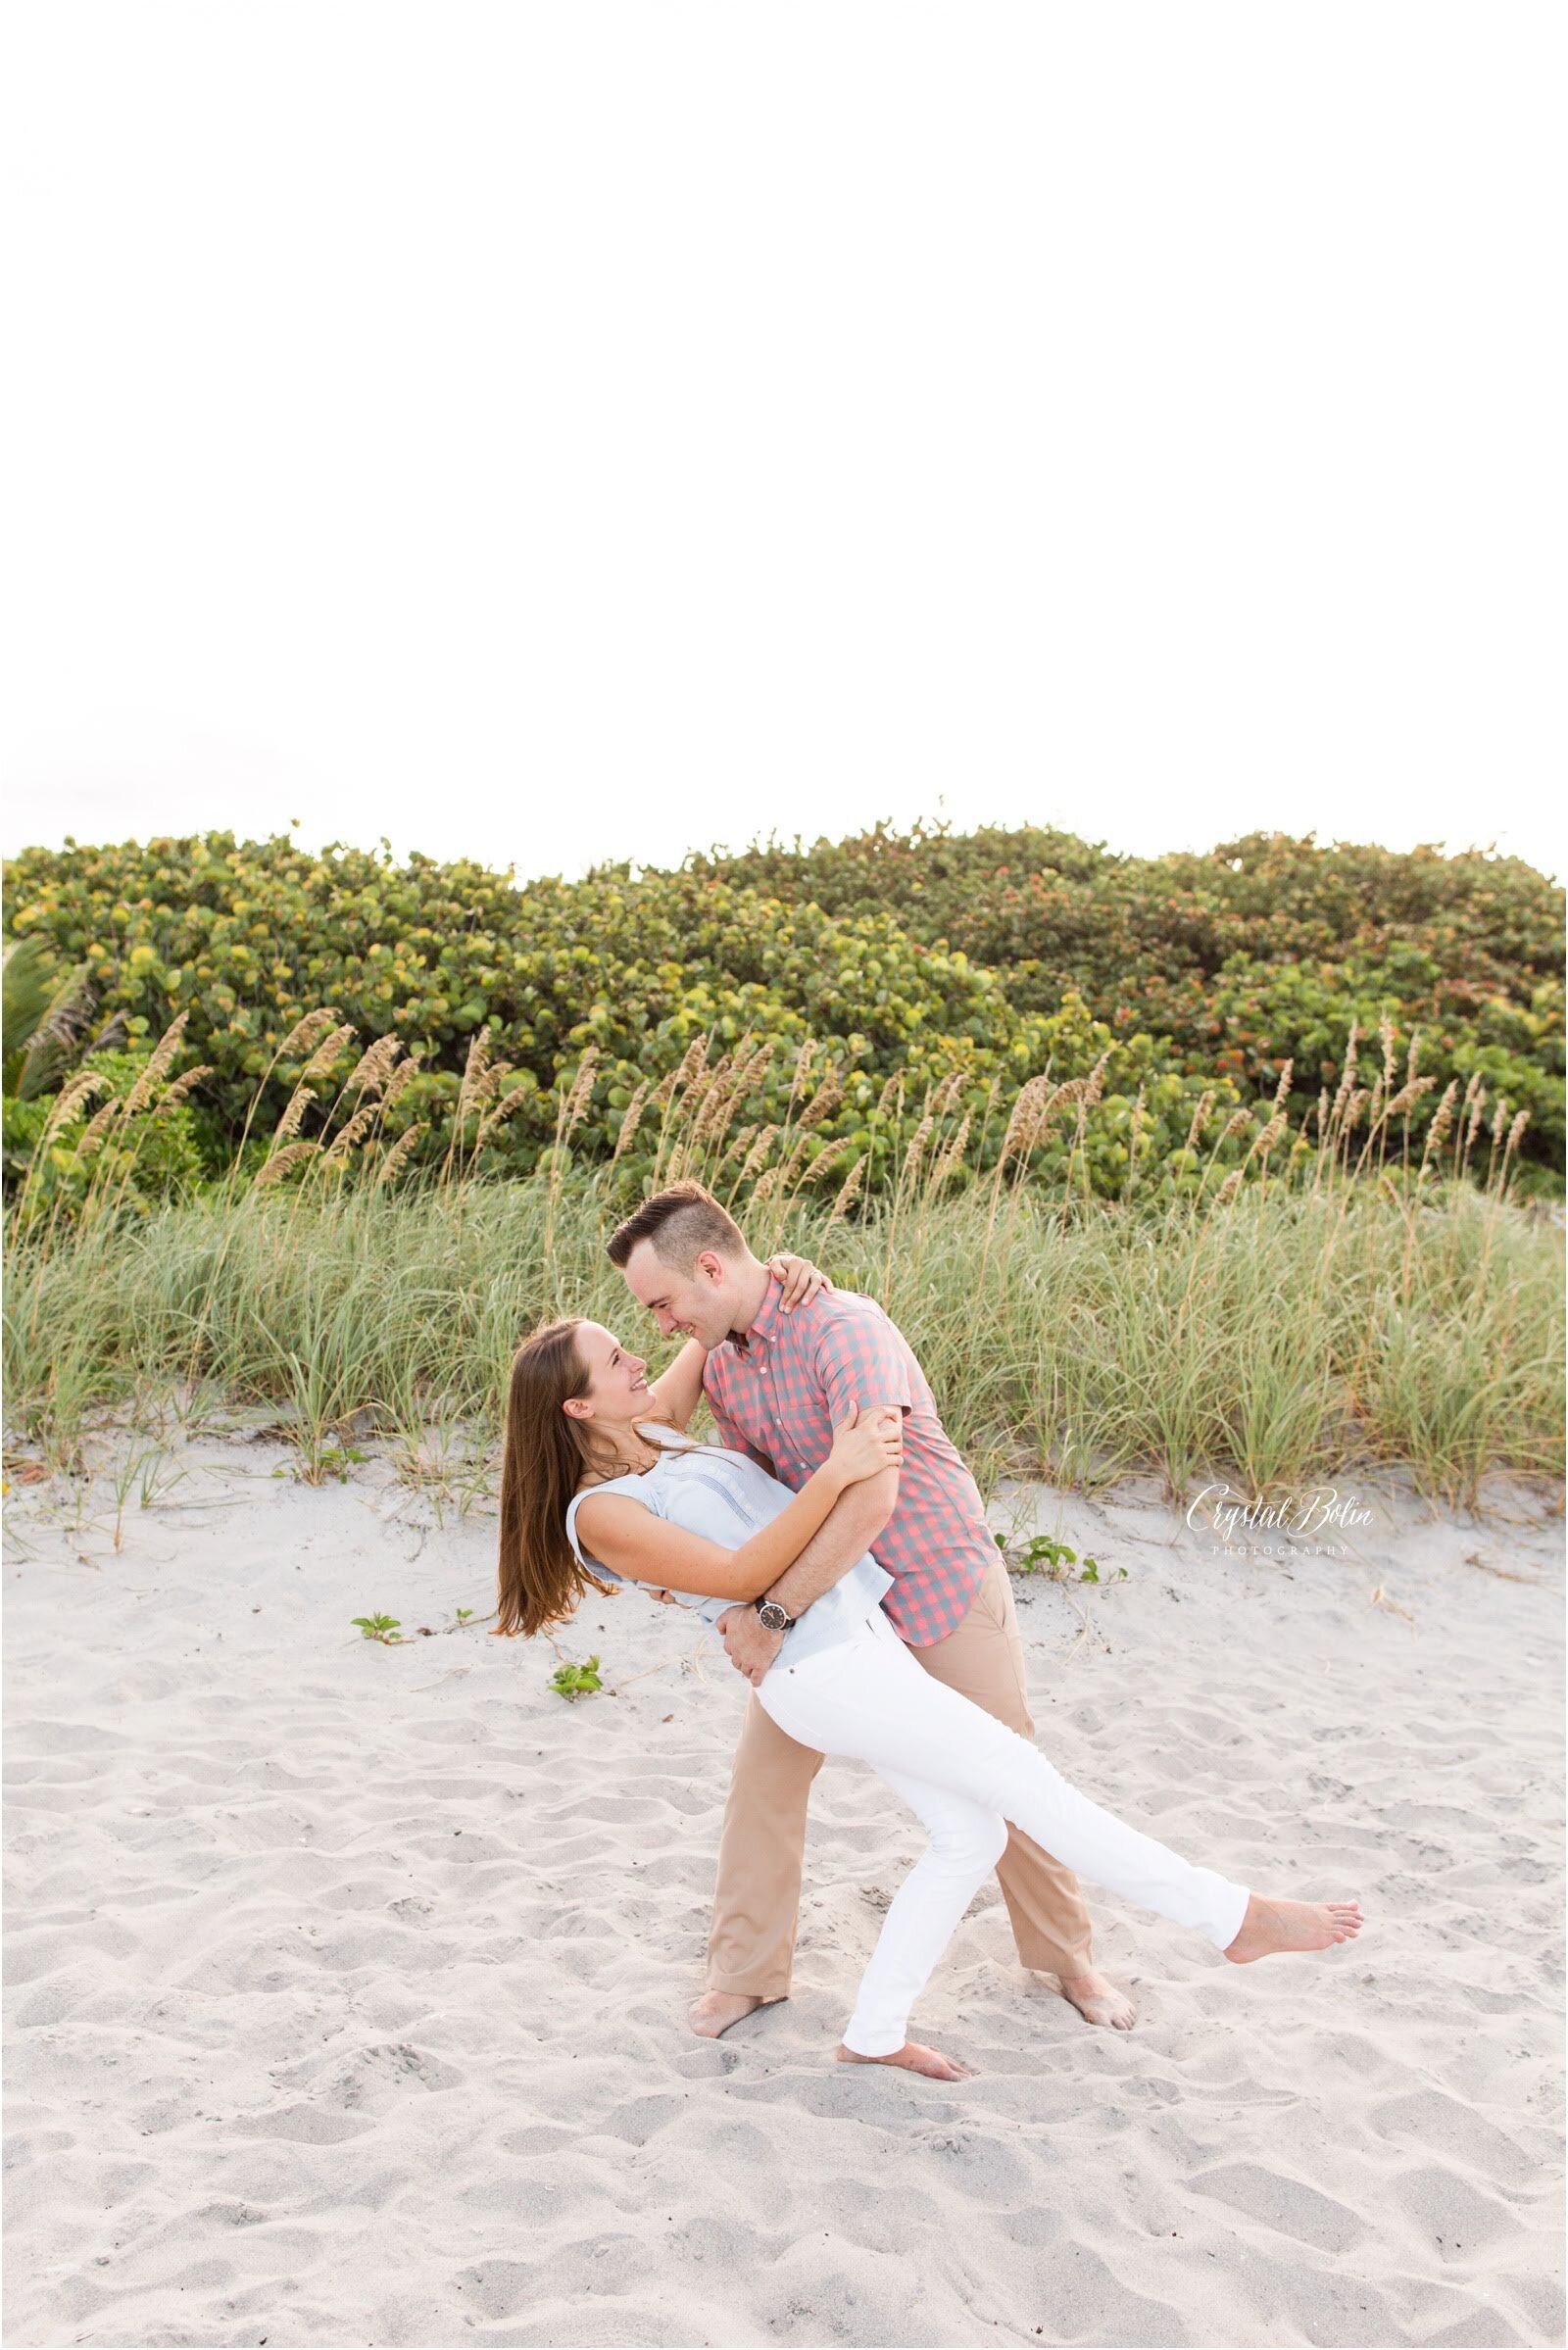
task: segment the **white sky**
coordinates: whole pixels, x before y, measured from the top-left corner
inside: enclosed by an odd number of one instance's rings
[[[881,815],[1052,821],[1136,851],[1203,846],[1255,825],[1365,840],[1497,844],[1561,871],[1562,702],[1547,687],[1563,642],[1562,22],[1557,5],[1077,5],[854,0],[419,0],[12,1],[6,24],[4,678],[4,847],[221,827],[467,855],[528,874],[767,834],[840,835]]]

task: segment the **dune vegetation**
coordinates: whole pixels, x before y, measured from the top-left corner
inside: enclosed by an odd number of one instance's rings
[[[341,1470],[360,1435],[386,1438],[404,1474],[469,1499],[486,1491],[510,1353],[539,1318],[580,1310],[646,1339],[602,1248],[609,1227],[650,1186],[695,1175],[732,1205],[760,1253],[788,1245],[883,1298],[927,1364],[951,1430],[987,1483],[1005,1470],[1092,1485],[1152,1467],[1177,1495],[1218,1473],[1256,1493],[1398,1462],[1431,1493],[1473,1500],[1489,1469],[1561,1475],[1561,984],[1548,974],[1546,884],[1518,865],[1246,843],[1202,876],[1165,871],[1167,933],[1150,944],[1152,869],[1052,835],[877,836],[856,843],[520,889],[473,870],[202,841],[27,856],[7,876],[19,1023],[8,1021],[6,1379],[14,1438],[68,1471],[104,1415],[157,1428],[248,1402],[276,1409],[307,1480]],[[1269,1030],[1242,1021],[1243,975],[1272,939]],[[1365,971],[1411,973],[1427,1026]],[[1199,972],[1208,976],[1223,1049],[1202,1053]],[[1381,944],[1349,916],[1383,897]],[[998,855],[1047,857],[1015,874]]]

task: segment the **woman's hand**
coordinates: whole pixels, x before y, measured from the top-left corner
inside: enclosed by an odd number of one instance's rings
[[[848,1484],[863,1481],[890,1467],[897,1468],[902,1464],[903,1414],[893,1407],[876,1407],[862,1414],[858,1405],[852,1405],[845,1420],[836,1428],[828,1463]]]
[[[782,1304],[786,1310],[799,1303],[809,1301],[830,1285],[825,1275],[809,1260],[790,1252],[780,1252],[767,1259],[767,1270],[783,1287]]]

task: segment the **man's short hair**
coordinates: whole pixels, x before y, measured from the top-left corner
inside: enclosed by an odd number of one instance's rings
[[[689,1180],[670,1186],[650,1198],[615,1229],[606,1248],[612,1264],[623,1270],[634,1248],[644,1240],[651,1242],[661,1262],[687,1275],[691,1272],[700,1253],[710,1250],[729,1258],[746,1254],[747,1244],[737,1223],[701,1184]]]

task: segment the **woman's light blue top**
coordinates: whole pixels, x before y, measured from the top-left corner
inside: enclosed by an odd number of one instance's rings
[[[779,1515],[793,1497],[791,1490],[737,1450],[692,1444],[651,1424],[640,1432],[662,1444],[662,1456],[648,1472],[626,1474],[584,1490],[572,1498],[566,1511],[566,1536],[578,1560],[610,1581],[628,1582],[585,1551],[575,1532],[577,1507],[591,1494],[623,1494],[644,1504],[656,1515],[733,1551]],[[807,1610],[784,1639],[776,1663],[785,1667],[843,1640],[878,1605],[893,1579],[866,1553]],[[712,1627],[734,1600],[672,1591],[672,1596]]]

